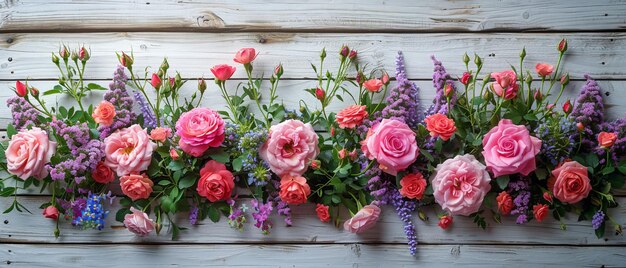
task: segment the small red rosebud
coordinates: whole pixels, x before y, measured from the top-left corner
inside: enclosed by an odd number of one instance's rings
[[[580,122],[579,121],[576,125],[578,131],[581,132],[584,130],[584,125]]]
[[[42,213],[45,218],[54,219],[52,220],[57,220],[59,215],[59,212],[57,208],[51,205],[44,209]]]
[[[553,198],[551,194],[549,193],[551,192],[544,192],[543,195],[544,200],[549,201],[547,202],[551,203],[553,202]]]
[[[338,151],[338,153],[339,159],[343,159],[346,158],[347,154],[348,154],[346,149],[344,148]]]
[[[557,50],[560,52],[564,52],[563,53],[567,51],[568,47],[567,39],[562,39],[557,46]]]
[[[538,101],[539,101],[543,100],[543,96],[540,90],[536,89],[534,93],[534,99]]]
[[[562,76],[560,80],[561,85],[565,86],[569,84],[570,80],[569,73],[566,73],[568,74]]]
[[[331,127],[330,132],[331,136],[335,136],[335,128],[333,127]]]
[[[385,85],[389,84],[390,80],[388,73],[383,71],[383,75],[382,75],[380,80],[382,81],[384,85]]]
[[[153,73],[152,76],[150,83],[156,90],[159,90],[162,84],[162,81],[160,77],[155,73]]]
[[[316,87],[315,94],[317,99],[321,101],[323,101],[325,97],[325,93],[324,90],[318,87],[317,89]]]
[[[545,107],[549,110],[552,110],[555,106],[555,104],[549,104]]]
[[[572,105],[570,101],[571,100],[567,100],[564,104],[563,107],[563,111],[567,114],[569,115],[572,111],[573,107],[572,109]]]
[[[171,77],[167,80],[169,80],[170,87],[173,88],[174,88],[175,84],[175,78],[173,77]]]
[[[449,84],[446,84],[444,88],[444,93],[446,97],[450,98],[452,95],[452,94],[454,91],[453,87]]]
[[[37,98],[39,95],[39,91],[38,89],[34,87],[30,87],[30,92],[33,97]]]
[[[443,216],[439,219],[438,226],[443,229],[447,229],[453,222],[453,217],[451,216],[446,215],[444,216]]]
[[[89,60],[90,56],[88,52],[85,48],[86,47],[81,47],[81,49],[79,51],[79,58],[81,61],[85,61]]]
[[[170,151],[170,156],[173,160],[177,160],[179,157],[179,155],[177,151],[173,148],[171,148]]]
[[[321,162],[318,160],[313,160],[311,163],[310,167],[314,170],[318,170],[321,166]]]
[[[120,64],[125,67],[131,67],[133,63],[133,59],[132,57],[128,55],[123,52],[122,53],[121,57],[120,55],[119,58]]]
[[[282,64],[280,64],[276,66],[274,70],[274,75],[276,75],[278,77],[282,76],[283,72],[283,68]]]
[[[357,84],[362,85],[364,81],[363,77],[364,77],[363,73],[360,71],[359,71],[356,76],[355,81],[356,79]]]
[[[349,47],[344,45],[344,47],[343,45],[340,51],[340,55],[345,58],[346,57],[349,55]]]
[[[460,80],[460,82],[464,85],[468,85],[472,77],[472,75],[468,72],[464,72]]]
[[[23,97],[27,95],[28,93],[26,85],[18,80],[16,82],[16,92],[18,96]]]
[[[355,50],[351,50],[348,56],[351,60],[354,60],[357,56],[357,51]]]

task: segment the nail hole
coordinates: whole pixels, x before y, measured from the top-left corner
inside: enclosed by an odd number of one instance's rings
[[[605,12],[604,16],[608,16],[607,12],[606,14]]]
[[[14,74],[14,71],[11,71],[11,74]]]
[[[146,2],[146,5],[150,5],[150,2]]]
[[[260,38],[259,38],[258,42],[262,44],[264,44],[268,41],[264,38],[262,37]]]
[[[11,261],[6,261],[6,262],[9,266],[11,263]]]
[[[606,97],[607,96],[610,96],[610,92],[605,92]]]
[[[612,42],[615,40],[612,38],[609,40]]]
[[[8,224],[10,222],[8,220],[4,220],[4,224]]]
[[[5,41],[10,44],[11,43],[14,41],[13,38],[9,38]]]
[[[8,60],[10,62],[12,62],[12,57],[9,57]]]
[[[13,251],[9,249],[8,252],[11,253]]]
[[[605,62],[600,63],[603,65],[605,65]]]

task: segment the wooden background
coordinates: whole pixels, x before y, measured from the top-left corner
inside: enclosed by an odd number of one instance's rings
[[[81,1],[77,0],[0,0],[0,88],[0,104],[14,93],[8,89],[18,79],[27,80],[42,91],[55,86],[56,68],[50,61],[50,51],[57,51],[60,43],[75,47],[85,44],[93,53],[85,77],[106,87],[117,63],[113,52],[135,50],[137,71],[146,66],[157,67],[166,55],[172,69],[179,70],[184,78],[212,77],[208,68],[219,63],[230,63],[234,53],[241,47],[255,47],[260,53],[255,63],[255,73],[269,73],[278,62],[284,63],[286,80],[281,83],[280,95],[289,107],[297,108],[297,100],[301,98],[314,103],[301,89],[315,85],[309,63],[317,61],[320,50],[325,46],[332,55],[344,44],[358,50],[360,60],[393,73],[395,53],[402,49],[406,58],[408,75],[421,87],[421,99],[430,103],[433,95],[431,54],[436,55],[453,75],[462,73],[461,55],[475,52],[483,56],[486,71],[499,71],[518,61],[518,52],[526,46],[528,67],[539,61],[556,61],[555,45],[562,37],[570,40],[565,65],[573,80],[565,94],[572,99],[583,84],[582,75],[588,73],[598,80],[606,95],[607,111],[612,119],[626,113],[626,2],[622,0],[517,1],[513,0],[433,1],[393,0],[300,1],[122,0]],[[42,217],[38,205],[50,195],[25,190],[18,198],[35,214],[0,214],[0,267],[190,267],[194,266],[355,267],[454,266],[538,266],[599,267],[626,266],[626,238],[607,232],[607,239],[596,239],[589,222],[577,222],[574,216],[564,222],[569,230],[561,231],[555,220],[518,226],[508,217],[501,225],[491,221],[486,231],[479,229],[468,218],[456,217],[452,230],[444,231],[436,226],[435,213],[429,211],[430,221],[424,223],[416,218],[419,245],[416,258],[408,254],[402,224],[391,207],[384,208],[384,216],[374,229],[361,235],[354,235],[319,222],[313,215],[313,205],[293,207],[293,227],[285,228],[280,217],[275,217],[271,236],[264,236],[250,224],[241,233],[229,228],[225,220],[216,224],[206,221],[182,234],[179,240],[171,241],[167,235],[137,238],[108,216],[110,227],[100,231],[80,231],[66,224],[61,226],[62,238],[54,239],[53,222]],[[204,105],[217,109],[224,105],[213,83]],[[626,207],[613,210],[615,221],[626,225]],[[9,109],[0,105],[0,127],[10,122]],[[188,95],[196,89],[193,80],[184,90]],[[5,209],[12,200],[0,198],[0,208]],[[626,191],[621,191],[618,201],[626,204]],[[234,76],[242,79],[246,73],[239,69]],[[47,101],[69,104],[61,98]],[[90,98],[93,103],[101,99],[101,94]],[[334,58],[330,65],[337,66]]]

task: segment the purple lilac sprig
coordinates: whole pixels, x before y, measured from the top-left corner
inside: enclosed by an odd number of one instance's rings
[[[605,214],[603,211],[599,210],[594,215],[592,219],[592,226],[594,230],[596,230],[600,228],[604,222],[605,218]]]
[[[252,216],[255,221],[254,226],[261,229],[263,234],[265,235],[269,234],[272,227],[272,222],[269,217],[273,209],[272,202],[260,203],[256,199],[252,199],[251,202],[252,208],[255,210],[252,212]]]
[[[13,125],[16,130],[20,130],[34,126],[36,126],[40,123],[37,117],[40,113],[27,101],[23,97],[15,96],[7,99],[7,106],[10,108],[13,121]]]
[[[574,139],[581,142],[580,146],[583,152],[590,152],[596,145],[596,135],[601,131],[600,128],[604,121],[604,105],[601,90],[597,82],[588,75],[584,75],[587,80],[583,87],[582,87],[571,114],[569,115],[574,121],[583,125],[583,130],[579,133],[573,134]]]
[[[280,189],[280,181],[278,180],[271,180],[271,181],[273,185],[276,190],[271,193],[269,199],[276,203],[276,208],[279,215],[284,217],[285,224],[288,226],[292,226],[291,210],[288,204],[281,199],[279,194],[278,189]]]
[[[228,222],[231,227],[240,231],[243,231],[243,225],[247,220],[245,214],[248,208],[243,204],[237,207],[234,199],[233,199],[226,200],[230,207],[230,213],[228,217]]]
[[[128,93],[126,89],[126,83],[128,79],[125,73],[125,67],[118,65],[113,75],[113,80],[109,85],[109,91],[104,95],[104,99],[112,104],[115,108],[116,113],[112,124],[108,126],[99,126],[98,130],[102,139],[106,138],[112,133],[119,129],[130,126],[136,119],[136,115],[133,111],[133,98]]]
[[[391,89],[387,98],[387,106],[382,111],[382,117],[398,120],[404,122],[410,127],[415,129],[419,123],[423,120],[423,116],[421,110],[419,98],[419,90],[417,86],[407,78],[404,65],[404,58],[402,52],[398,52],[398,55],[396,59],[396,75],[397,85]]]
[[[511,211],[511,215],[517,215],[516,224],[523,224],[528,222],[528,215],[530,199],[531,194],[529,190],[530,188],[529,183],[527,178],[520,178],[516,180],[512,180],[508,185],[510,195],[515,195],[514,201],[515,208]]]
[[[135,101],[138,105],[143,116],[143,127],[148,128],[156,128],[157,124],[156,115],[155,117],[154,113],[142,94],[142,93],[138,91],[134,91],[133,94]]]
[[[441,61],[438,61],[435,56],[431,56],[434,66],[433,80],[433,85],[436,91],[435,100],[434,98],[433,103],[427,111],[426,114],[431,115],[436,113],[445,114],[449,112],[447,107],[452,107],[456,102],[456,92],[454,82],[446,71]],[[452,87],[451,95],[448,102],[448,98],[445,94],[445,88],[447,84]]]
[[[189,224],[194,225],[197,223],[198,216],[199,210],[199,208],[198,207],[194,205],[191,209],[189,214],[188,221],[189,219]]]

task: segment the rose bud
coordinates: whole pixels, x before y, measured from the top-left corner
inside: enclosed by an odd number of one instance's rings
[[[446,229],[451,225],[453,221],[453,217],[451,216],[445,215],[440,218],[438,224],[439,227],[445,230]]]
[[[360,71],[359,71],[356,76],[355,79],[357,83],[357,84],[362,85],[364,81],[363,76],[364,78],[364,74]]]
[[[450,98],[451,97],[453,92],[454,92],[454,88],[449,84],[446,84],[444,88],[444,93],[447,98]]]
[[[128,68],[131,68],[134,61],[132,57],[128,55],[123,52],[121,56],[118,55],[118,59],[119,59],[121,65]]]
[[[572,109],[572,105],[570,101],[571,100],[567,100],[564,104],[563,106],[563,110],[568,116],[571,113],[573,108]]]
[[[348,56],[349,54],[349,47],[344,45],[344,47],[343,45],[340,51],[340,55],[344,58]]]
[[[335,128],[333,127],[331,127],[330,132],[331,136],[335,136]]]
[[[16,82],[16,92],[18,96],[22,97],[26,96],[28,92],[27,89],[26,85],[18,80]]]
[[[474,64],[475,62],[476,66],[480,66],[478,67],[482,66],[482,60],[476,53],[475,55]]]
[[[584,129],[584,125],[580,122],[579,121],[576,125],[576,126],[578,130],[578,131],[582,132]]]
[[[562,53],[566,52],[568,47],[567,39],[562,39],[557,46],[557,50]]]
[[[171,148],[170,151],[170,156],[173,160],[177,160],[179,157],[179,155],[177,151],[173,148]]]
[[[206,90],[207,86],[206,81],[205,82],[204,78],[199,78],[198,81],[198,90],[202,93]]]
[[[547,110],[552,110],[555,106],[555,104],[549,104],[546,106]]]
[[[549,201],[547,202],[551,203],[553,202],[553,198],[550,192],[544,192],[543,195],[544,200]]]
[[[57,208],[51,205],[44,209],[42,213],[45,218],[54,219],[52,220],[57,220],[59,215],[59,212]]]
[[[150,83],[157,91],[159,90],[162,84],[162,81],[160,77],[155,73],[153,73],[152,76]]]
[[[59,59],[53,52],[52,55],[52,62],[56,65],[60,64],[59,63]]]
[[[320,168],[321,166],[321,161],[319,160],[313,160],[311,163],[310,167],[314,170],[316,170]]]
[[[34,87],[30,87],[30,92],[33,97],[38,98],[39,96],[39,91],[38,89]]]
[[[356,149],[355,149],[349,153],[349,156],[352,161],[354,161],[358,156]]]
[[[348,57],[352,60],[354,60],[357,56],[357,51],[355,50],[351,50]]]
[[[390,81],[389,75],[388,75],[386,71],[385,73],[383,70],[383,75],[381,77],[381,81],[382,81],[384,85],[388,85]]]
[[[467,54],[466,52],[463,56],[463,61],[465,64],[466,65],[469,63],[470,59],[468,55]]]
[[[320,54],[320,58],[323,59],[325,59],[326,55],[327,56],[325,48],[323,48]]]
[[[561,77],[560,81],[561,85],[565,86],[569,84],[570,80],[569,73],[567,73],[567,74]]]
[[[343,159],[346,158],[346,157],[348,153],[346,149],[344,148],[338,151],[338,153],[339,159]]]
[[[536,89],[534,93],[534,99],[538,101],[542,101],[543,100],[543,96],[540,90],[538,89]]]
[[[78,59],[78,53],[76,51],[72,51],[70,56],[71,60],[76,62]]]
[[[66,46],[63,46],[59,51],[59,53],[60,57],[64,59],[65,60],[67,60],[69,57],[69,52]]]
[[[274,70],[274,74],[278,77],[282,76],[283,72],[283,66],[284,65],[280,64],[276,66]]]
[[[520,54],[520,57],[523,61],[524,57],[525,59],[526,53],[525,47],[524,47]]]
[[[84,48],[86,47],[81,47],[81,49],[79,51],[79,59],[84,62],[88,61],[90,58],[89,52]]]
[[[176,81],[174,77],[169,77],[168,80],[171,88],[174,88],[175,87],[175,83]]]
[[[315,91],[315,95],[318,100],[323,101],[325,97],[325,93],[324,90],[318,87]]]
[[[165,59],[164,57],[164,59],[160,67],[160,70],[163,70],[164,72],[168,70],[169,68],[169,64],[166,57]]]
[[[468,72],[464,72],[461,78],[460,77],[460,82],[464,85],[468,85],[472,77],[472,75]]]

